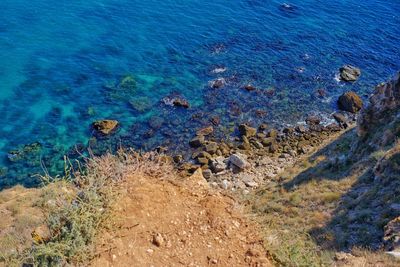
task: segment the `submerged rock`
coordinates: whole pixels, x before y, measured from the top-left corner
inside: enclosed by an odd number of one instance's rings
[[[95,130],[100,133],[104,135],[108,135],[112,133],[117,127],[119,124],[119,122],[115,120],[101,120],[94,122],[92,125]]]
[[[357,80],[360,76],[361,74],[361,70],[358,68],[350,65],[346,65],[340,68],[340,79],[344,81],[352,82]]]
[[[248,84],[243,87],[243,88],[248,91],[255,91],[257,88],[254,86],[250,84]]]
[[[354,92],[350,91],[345,93],[339,97],[338,102],[339,109],[353,113],[356,113],[361,110],[362,106],[363,106],[363,102],[362,99]]]
[[[217,79],[216,79],[212,81],[211,80],[209,84],[210,86],[210,87],[214,89],[218,89],[224,87],[226,84],[226,80],[223,78],[219,78]]]
[[[118,85],[118,88],[121,89],[129,91],[134,91],[136,89],[137,85],[136,81],[132,75],[127,75],[123,77]]]

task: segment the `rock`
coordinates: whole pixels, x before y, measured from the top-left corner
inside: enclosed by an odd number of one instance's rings
[[[114,120],[98,120],[100,121],[95,121],[92,125],[95,130],[100,133],[104,135],[108,135],[110,134],[118,127],[119,123],[118,121]]]
[[[339,112],[333,114],[333,117],[339,125],[344,127],[347,128],[347,120],[344,114]]]
[[[295,131],[299,133],[305,133],[307,131],[306,127],[302,125],[299,125],[295,127]]]
[[[383,239],[385,243],[385,247],[389,250],[393,251],[394,250],[398,250],[400,253],[400,217],[397,217],[388,223],[384,228],[384,237]]]
[[[272,129],[268,131],[266,136],[269,137],[276,138],[278,134],[278,131],[276,129]]]
[[[263,123],[259,125],[259,130],[262,131],[266,130],[268,127],[269,126],[265,123]]]
[[[152,243],[158,247],[164,246],[163,245],[165,241],[164,240],[164,239],[160,233],[158,233],[153,236],[153,240]]]
[[[284,132],[282,133],[288,134],[292,134],[294,131],[294,129],[290,127],[287,127],[282,130]]]
[[[224,87],[226,84],[226,80],[223,78],[218,78],[214,80],[209,83],[210,87],[214,89],[218,89]]]
[[[214,130],[212,126],[207,126],[209,127],[205,127],[200,129],[196,132],[196,135],[208,136],[209,135],[212,133],[213,133]]]
[[[179,107],[188,108],[190,107],[189,103],[186,99],[182,98],[175,98],[173,101],[173,105]]]
[[[358,68],[350,65],[346,65],[340,68],[340,79],[344,81],[352,82],[357,80],[360,76],[361,74],[361,70]]]
[[[204,136],[197,136],[195,137],[191,140],[189,141],[189,145],[194,148],[197,148],[203,146],[205,144],[205,140]]]
[[[162,100],[166,105],[178,107],[189,108],[190,106],[189,102],[183,97],[178,95],[171,95],[173,96],[168,96],[163,98]]]
[[[218,149],[218,144],[215,142],[208,142],[205,146],[205,151],[211,154],[215,154]]]
[[[358,126],[357,131],[359,136],[365,136],[373,129],[378,125],[382,125],[382,123],[386,123],[390,117],[386,116],[400,107],[400,72],[398,72],[394,78],[386,83],[383,83],[377,86],[373,94],[369,100],[369,105],[364,109],[362,111],[357,121]]]
[[[306,121],[307,125],[319,125],[321,123],[321,119],[319,117],[315,116],[310,116],[306,118]]]
[[[123,90],[130,91],[135,91],[137,86],[137,85],[136,81],[132,75],[127,75],[123,77],[118,85],[118,88]]]
[[[218,116],[214,116],[210,118],[210,122],[215,126],[219,125],[220,123],[220,117]]]
[[[326,97],[327,94],[325,89],[317,89],[315,93],[316,96],[320,98],[322,98]]]
[[[226,159],[222,156],[219,156],[211,161],[210,165],[211,169],[214,173],[219,173],[223,171],[227,168],[227,166],[225,162]]]
[[[208,180],[212,177],[212,171],[209,169],[204,169],[206,170],[202,170],[203,177]]]
[[[244,175],[244,176],[240,178],[244,184],[248,187],[254,188],[258,186],[258,183],[255,182],[253,178],[249,175]]]
[[[252,127],[250,127],[245,124],[241,124],[240,126],[239,124],[239,131],[242,136],[249,137],[255,136],[257,132],[257,129]]]
[[[246,169],[250,167],[250,163],[246,161],[246,156],[238,153],[234,154],[229,157],[229,163],[235,166],[241,170],[242,170]]]
[[[248,91],[255,91],[257,88],[254,86],[250,84],[246,85],[243,87],[243,88]]]
[[[362,100],[355,92],[349,91],[340,96],[338,100],[338,105],[341,110],[347,111],[352,113],[356,113],[361,110],[362,106],[363,106],[363,102]]]
[[[149,98],[145,97],[138,97],[140,98],[136,98],[129,101],[129,103],[134,110],[138,112],[142,113],[146,112],[150,110],[152,106],[152,104]]]

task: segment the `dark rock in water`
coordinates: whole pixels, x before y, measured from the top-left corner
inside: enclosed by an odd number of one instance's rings
[[[316,94],[317,97],[322,98],[326,97],[327,95],[327,91],[326,93],[325,89],[319,88],[321,89],[317,89],[315,94]]]
[[[220,124],[220,120],[221,120],[219,116],[214,116],[210,118],[210,122],[215,126],[219,125]]]
[[[267,111],[259,109],[255,111],[255,115],[260,118],[262,118],[266,116],[267,115]]]
[[[172,106],[187,108],[191,107],[190,106],[189,102],[184,98],[181,96],[178,95],[174,96],[168,96],[164,98],[163,99],[164,104]]]
[[[353,113],[356,113],[361,110],[362,106],[363,106],[363,102],[362,99],[354,92],[350,91],[345,93],[339,97],[338,102],[339,109]]]
[[[175,98],[173,101],[173,105],[179,107],[188,108],[190,107],[189,103],[186,99],[180,98]]]
[[[92,125],[95,130],[99,133],[103,134],[104,135],[108,135],[112,133],[118,127],[119,123],[118,121],[114,120],[101,120],[94,122]]]
[[[250,84],[246,85],[243,87],[243,88],[248,91],[255,91],[257,88],[254,86]]]
[[[193,138],[189,143],[190,146],[194,148],[197,148],[203,146],[205,144],[205,140],[204,136],[197,136]]]
[[[350,65],[346,65],[340,68],[340,79],[344,81],[352,82],[357,80],[360,76],[361,74],[361,70],[358,68]]]
[[[320,124],[321,120],[319,117],[315,116],[309,116],[306,120],[307,125],[316,125]]]
[[[214,89],[218,89],[224,87],[226,84],[226,80],[223,78],[219,78],[214,80],[209,83],[210,87]]]
[[[257,132],[257,129],[249,126],[245,124],[241,124],[240,126],[239,124],[239,131],[242,136],[249,137],[255,136]]]

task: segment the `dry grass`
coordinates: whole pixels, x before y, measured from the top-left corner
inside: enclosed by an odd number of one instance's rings
[[[76,265],[87,261],[93,256],[96,237],[100,230],[113,221],[109,216],[110,208],[118,196],[117,189],[120,183],[129,175],[136,175],[145,174],[154,177],[160,177],[172,171],[172,166],[167,157],[153,153],[139,154],[132,151],[120,151],[116,155],[105,155],[101,157],[94,157],[87,160],[84,170],[74,170],[70,168],[66,170],[67,175],[62,178],[43,177],[44,181],[51,182],[42,189],[42,194],[36,205],[42,209],[46,215],[46,224],[49,231],[49,236],[41,236],[35,233],[33,237],[33,244],[31,248],[15,255],[6,255],[1,259],[8,266],[17,266],[23,263],[33,264],[37,266],[56,266],[69,264]],[[26,228],[30,220],[23,220],[15,227]],[[12,245],[16,237],[4,241]],[[18,212],[18,207],[10,207],[12,212]]]
[[[362,180],[365,173],[371,171],[371,165],[369,160],[348,164],[347,159],[341,160],[344,154],[350,153],[353,140],[357,140],[353,132],[343,136],[339,142],[333,143],[325,149],[310,157],[292,168],[285,171],[277,180],[276,188],[261,189],[253,195],[249,196],[249,203],[254,203],[251,210],[259,215],[259,219],[265,231],[265,244],[279,266],[331,266],[336,264],[335,255],[338,251],[336,246],[342,238],[345,242],[348,238],[343,231],[344,236],[338,236],[326,225],[331,224],[338,207],[342,206],[342,197],[349,194],[350,190]],[[365,266],[392,266],[393,260],[377,252],[372,252],[365,248],[358,248],[356,252],[360,255],[357,260],[365,260]],[[371,203],[365,200],[363,203],[353,203],[353,205],[365,205],[364,213],[359,213],[355,220],[364,220],[371,217],[367,206]],[[376,161],[384,156],[382,152],[378,152],[370,157]],[[365,193],[364,198],[375,195],[377,191],[372,189]],[[355,201],[358,195],[355,191]]]

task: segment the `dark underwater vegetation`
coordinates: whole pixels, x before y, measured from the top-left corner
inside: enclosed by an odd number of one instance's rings
[[[216,130],[214,138],[226,138],[235,133],[237,124],[245,122],[255,125],[262,123],[279,126],[298,122],[311,113],[328,114],[336,111],[336,98],[345,91],[352,90],[366,97],[378,83],[385,81],[400,69],[400,1],[367,0],[307,1],[294,0],[285,4],[281,1],[239,0],[234,1],[156,0],[143,1],[129,0],[45,1],[1,0],[0,6],[0,112],[2,119],[0,130],[0,189],[20,183],[29,187],[40,183],[35,175],[46,170],[53,175],[63,173],[66,158],[73,162],[90,153],[97,155],[114,150],[121,146],[147,150],[165,146],[173,154],[187,152],[188,142],[198,128],[213,124]],[[99,119],[112,119],[120,121],[120,126],[114,134],[106,137],[97,135],[91,128],[92,122]],[[361,79],[354,83],[342,83],[335,78],[340,67],[345,64],[352,64],[362,69]],[[188,101],[191,107],[185,108],[166,104],[166,97],[179,97]],[[212,88],[210,81],[225,79],[222,88]],[[250,91],[242,89],[248,83],[257,89]]]

